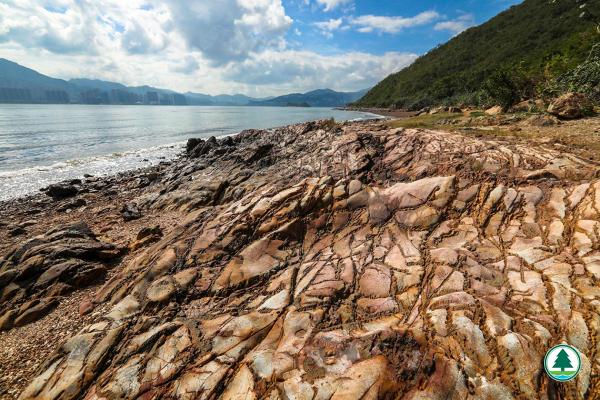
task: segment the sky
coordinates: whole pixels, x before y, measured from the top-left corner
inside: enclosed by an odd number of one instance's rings
[[[142,85],[212,94],[239,93],[260,97],[325,88],[343,91],[355,91],[370,87],[388,75],[409,65],[419,56],[470,27],[481,23],[522,0],[162,0],[0,0],[0,56],[51,76],[66,79],[82,77],[114,81],[133,86]]]

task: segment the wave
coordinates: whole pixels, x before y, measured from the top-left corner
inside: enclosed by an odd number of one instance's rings
[[[17,170],[0,172],[0,202],[36,193],[42,188],[50,184],[64,180],[81,178],[86,174],[100,177],[158,164],[158,162],[172,160],[184,150],[185,142],[177,142],[168,144],[141,149],[122,152],[115,152],[111,154],[81,158],[63,161],[48,165],[30,167]]]

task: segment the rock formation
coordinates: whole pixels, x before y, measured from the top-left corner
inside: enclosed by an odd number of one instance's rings
[[[129,258],[97,291],[89,307],[110,304],[112,309],[62,344],[39,367],[20,399],[353,399],[512,399],[581,398],[600,392],[598,341],[600,337],[600,182],[596,178],[599,165],[549,147],[502,140],[482,140],[444,132],[392,129],[378,123],[337,124],[318,122],[265,131],[246,131],[228,140],[190,141],[184,158],[164,169],[134,202],[144,214],[179,213],[180,223]],[[90,249],[84,258],[102,269],[101,256],[115,252],[86,233],[79,244],[64,244],[52,232],[13,252],[2,267],[3,311],[22,305],[6,290],[45,300],[57,281],[69,285],[90,266],[59,267],[83,258],[76,248]],[[576,381],[559,385],[545,376],[541,362],[548,348],[563,341],[580,349],[583,367]],[[34,262],[36,274],[27,279],[16,278]],[[30,250],[46,246],[50,253]]]
[[[548,111],[549,113],[563,119],[572,119],[581,118],[585,116],[593,114],[593,104],[584,94],[576,93],[567,93],[555,99],[549,106]]]
[[[4,262],[0,262],[0,330],[7,330],[15,326],[22,326],[37,320],[57,305],[60,297],[80,288],[97,282],[105,276],[107,268],[106,263],[118,257],[120,252],[115,246],[98,241],[85,223],[76,223],[71,225],[55,227],[42,236],[35,237],[20,244],[9,251]]]

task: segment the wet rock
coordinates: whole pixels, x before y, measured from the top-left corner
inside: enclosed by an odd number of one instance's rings
[[[219,144],[214,136],[211,136],[208,140],[196,139],[191,139],[187,141],[186,147],[186,151],[188,156],[192,158],[197,158],[207,154],[211,151],[219,147]]]
[[[44,189],[44,192],[54,200],[59,200],[77,195],[79,191],[78,187],[73,184],[69,183],[56,183],[58,184],[53,184]]]
[[[205,142],[203,139],[195,138],[191,138],[190,140],[189,138],[186,144],[186,152],[189,156],[195,148],[199,145],[203,144]]]

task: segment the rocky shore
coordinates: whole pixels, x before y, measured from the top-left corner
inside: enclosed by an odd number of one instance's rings
[[[152,168],[108,178],[88,178],[51,187],[45,194],[0,205],[0,395],[7,399],[366,399],[389,398],[416,399],[579,399],[600,394],[598,342],[600,338],[600,164],[548,143],[533,143],[505,138],[481,138],[426,129],[391,128],[384,122],[337,123],[322,121],[269,130],[250,130],[225,139],[189,140],[184,157]],[[581,351],[582,369],[575,381],[559,384],[548,378],[541,365],[545,352],[552,346],[565,341]]]

